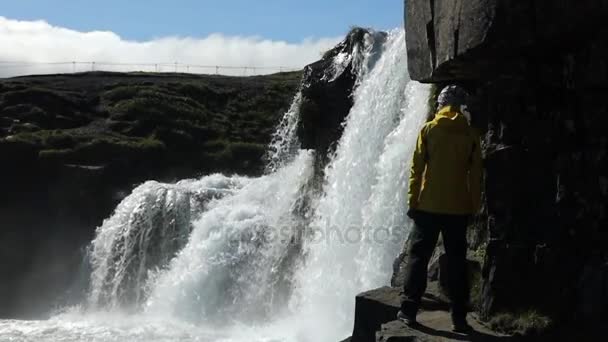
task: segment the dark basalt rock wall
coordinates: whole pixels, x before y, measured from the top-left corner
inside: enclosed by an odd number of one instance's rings
[[[544,1],[468,0],[464,1],[410,0],[406,2],[406,17],[409,71],[413,79],[442,85],[448,82],[460,83],[469,89],[477,99],[473,106],[474,124],[484,133],[485,175],[485,203],[483,211],[472,232],[474,247],[485,258],[482,273],[482,290],[478,299],[482,316],[488,318],[499,312],[521,312],[535,310],[559,320],[581,318],[599,320],[608,318],[608,223],[607,219],[608,173],[608,105],[605,99],[608,85],[608,27],[605,23],[608,13],[608,1]]]
[[[544,0],[526,1],[504,0],[414,0],[406,2],[407,13],[405,17],[410,75],[413,79],[428,82],[487,79],[491,77],[499,77],[507,73],[512,75],[524,73],[531,59],[542,57],[552,49],[559,54],[565,52],[564,47],[589,42],[593,36],[599,37],[605,26],[605,16],[608,11],[608,2],[593,0],[575,0],[556,1]]]
[[[97,73],[14,78],[0,81],[0,318],[32,318],[48,311],[54,302],[61,302],[61,297],[76,278],[83,256],[83,248],[92,240],[95,230],[125,196],[137,185],[147,180],[172,181],[216,172],[258,175],[264,171],[263,156],[274,129],[292,101],[301,81],[301,72],[254,77],[195,76],[191,75]]]

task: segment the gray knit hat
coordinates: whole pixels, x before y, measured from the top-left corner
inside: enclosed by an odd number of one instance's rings
[[[451,105],[452,106],[456,106],[467,105],[469,98],[469,94],[462,87],[455,85],[449,85],[443,88],[439,95],[437,100],[438,108]]]

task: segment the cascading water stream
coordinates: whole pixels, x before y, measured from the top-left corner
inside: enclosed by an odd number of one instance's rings
[[[316,207],[313,225],[319,237],[306,245],[307,259],[298,274],[298,287],[293,305],[300,308],[300,314],[304,316],[303,322],[310,322],[309,331],[323,332],[316,338],[325,341],[329,335],[332,340],[342,339],[351,327],[355,295],[361,291],[387,284],[390,278],[392,262],[405,238],[407,228],[405,195],[407,191],[406,175],[409,170],[408,162],[419,128],[427,113],[426,102],[429,94],[428,87],[410,81],[407,72],[404,31],[392,31],[389,36],[381,56],[371,71],[367,74],[354,94],[354,105],[345,124],[345,129],[334,158],[327,167],[324,192]]]
[[[192,221],[205,210],[210,201],[222,198],[242,188],[248,179],[240,177],[227,177],[220,175],[213,175],[199,180],[186,180],[173,184],[163,184],[152,181],[137,187],[117,208],[114,214],[97,229],[96,239],[92,242],[89,259],[93,270],[91,277],[90,292],[88,302],[91,307],[119,307],[129,304],[137,305],[145,299],[145,287],[150,273],[165,266],[186,243],[192,229]]]
[[[150,297],[146,305],[147,312],[155,314],[164,313],[190,321],[211,321],[215,324],[230,321],[258,321],[270,318],[275,310],[282,307],[291,287],[289,271],[295,251],[298,229],[302,226],[297,216],[299,197],[305,194],[302,190],[312,175],[312,154],[304,150],[291,164],[271,175],[252,180],[238,192],[231,196],[210,204],[210,208],[194,223],[195,227],[186,246],[171,263],[166,272],[159,274],[153,283]]]
[[[0,321],[0,336],[20,341],[220,341],[339,341],[351,331],[355,295],[360,291],[387,284],[390,278],[392,261],[396,257],[407,232],[406,203],[408,164],[418,130],[427,113],[428,87],[408,80],[404,32],[396,29],[387,35],[369,35],[353,56],[338,56],[334,62],[337,69],[350,57],[359,68],[359,82],[353,95],[354,105],[345,123],[344,133],[326,170],[322,192],[315,192],[308,186],[314,172],[312,151],[299,151],[296,135],[301,99],[299,94],[277,130],[270,148],[267,174],[259,178],[231,177],[217,175],[171,184],[148,182],[139,187],[119,205],[114,214],[99,228],[91,250],[92,271],[89,299],[83,308],[72,309],[45,322],[24,322]]]

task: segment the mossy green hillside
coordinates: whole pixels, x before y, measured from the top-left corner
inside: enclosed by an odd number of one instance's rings
[[[188,164],[188,169],[208,172],[224,170],[250,174],[262,171],[262,156],[279,119],[288,108],[299,85],[301,73],[294,72],[263,76],[241,78],[235,77],[182,75],[94,73],[89,74],[19,78],[0,81],[0,144],[11,145],[20,144],[23,150],[34,151],[44,162],[95,164],[107,164],[117,160],[131,160],[151,163],[155,161],[167,164]]]

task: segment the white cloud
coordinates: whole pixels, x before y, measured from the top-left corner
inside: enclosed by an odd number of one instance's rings
[[[51,25],[44,21],[19,21],[0,17],[0,77],[29,74],[55,73],[92,70],[94,61],[96,70],[125,71],[175,71],[175,62],[179,63],[177,67],[179,72],[216,73],[215,68],[201,68],[197,66],[217,66],[256,67],[255,74],[275,72],[279,69],[260,69],[267,68],[283,67],[287,69],[300,68],[319,59],[322,53],[337,44],[342,39],[337,37],[331,38],[307,39],[299,43],[290,43],[282,41],[275,41],[253,36],[228,36],[221,34],[213,34],[203,38],[179,37],[168,37],[142,42],[124,40],[115,33],[106,31],[81,32]],[[221,68],[220,74],[253,74],[254,70]],[[138,64],[136,65],[110,65],[113,63]],[[83,62],[72,65],[72,61]]]

